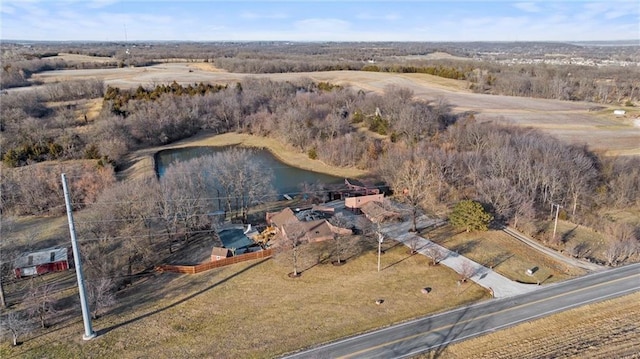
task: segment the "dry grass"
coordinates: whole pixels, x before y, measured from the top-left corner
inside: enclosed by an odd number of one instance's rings
[[[478,94],[469,92],[467,81],[451,80],[425,74],[403,74],[349,71],[335,71],[300,73],[266,74],[242,74],[217,71],[208,64],[188,63],[167,63],[146,67],[135,68],[55,71],[35,74],[33,78],[46,83],[76,79],[87,79],[96,78],[103,79],[111,85],[123,88],[134,88],[141,84],[144,86],[155,83],[169,83],[173,81],[183,84],[198,82],[225,83],[234,83],[248,76],[258,78],[269,78],[279,81],[292,81],[299,78],[309,78],[315,81],[326,81],[340,85],[351,86],[356,89],[381,93],[389,85],[404,87],[413,91],[417,99],[428,101],[443,99],[450,104],[455,112],[469,111],[475,114],[478,120],[505,123],[528,127],[535,127],[571,143],[586,144],[592,149],[611,155],[631,155],[640,153],[640,128],[633,125],[631,121],[622,121],[611,114],[615,107],[583,102],[575,102],[504,96]],[[591,111],[595,106],[599,107],[600,111]]]
[[[464,232],[458,233],[450,226],[445,226],[427,234],[428,238],[475,261],[493,269],[506,277],[516,281],[527,283],[535,283],[539,281],[545,284],[563,280],[576,276],[584,274],[584,270],[569,266],[534,250],[528,246],[520,242],[502,231],[493,231],[469,233]],[[526,270],[538,266],[538,271],[532,276],[526,275]]]
[[[61,59],[67,62],[72,63],[89,63],[94,62],[99,63],[114,62],[119,61],[115,58],[111,57],[106,57],[83,55],[77,54],[63,53],[59,53],[58,56],[49,57],[46,59]]]
[[[564,250],[571,246],[585,246],[585,252],[578,257],[589,257],[597,259],[600,262],[607,262],[603,254],[607,246],[607,242],[603,235],[589,228],[566,221],[559,220],[556,232],[556,237],[560,241],[555,249]],[[549,221],[540,236],[547,238],[552,237],[554,222]],[[549,247],[554,247],[552,243]]]
[[[520,359],[533,358],[640,358],[640,327],[637,322],[640,317],[640,293],[636,293],[615,299],[585,306],[545,318],[519,325],[515,327],[473,339],[448,347],[441,357],[453,359],[464,358],[489,358],[493,359],[516,358]],[[427,354],[421,358],[431,358]]]
[[[384,271],[376,272],[376,255],[372,250],[338,267],[327,264],[317,265],[305,271],[300,278],[292,279],[286,275],[291,269],[274,260],[248,262],[191,276],[164,273],[135,285],[123,293],[118,305],[108,316],[94,322],[94,326],[102,335],[88,343],[81,340],[82,324],[78,321],[65,327],[52,328],[48,333],[29,340],[15,349],[5,343],[0,348],[2,358],[57,358],[82,357],[105,358],[240,358],[271,357],[286,352],[458,306],[462,304],[489,298],[485,290],[469,283],[460,294],[455,284],[458,275],[442,266],[431,267],[424,256],[407,256],[404,246],[397,246],[388,250],[382,259]],[[434,288],[428,297],[419,291],[426,286]],[[375,299],[384,298],[383,305],[375,305]]]

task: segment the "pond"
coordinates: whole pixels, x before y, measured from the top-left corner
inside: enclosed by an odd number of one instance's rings
[[[328,184],[335,184],[344,182],[344,178],[329,175],[306,170],[290,166],[280,161],[270,152],[262,149],[248,148],[251,153],[254,160],[261,166],[272,169],[274,176],[274,181],[273,186],[280,195],[296,193],[300,191],[299,185],[304,182],[310,183],[314,183],[318,182]],[[210,155],[228,150],[230,147],[188,147],[165,150],[158,152],[155,157],[157,175],[162,177],[167,167],[175,162],[188,160],[206,155]]]

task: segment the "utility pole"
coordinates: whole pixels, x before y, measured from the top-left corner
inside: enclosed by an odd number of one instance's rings
[[[382,233],[378,230],[377,235],[378,233],[378,272],[380,272],[381,268],[381,245],[383,241],[384,237]]]
[[[65,173],[61,174],[66,207],[73,253],[80,300],[85,332],[83,336],[83,340],[89,340],[96,337],[96,333],[93,331],[92,326],[89,309],[87,301],[82,268],[80,254],[78,247],[74,222],[72,212],[71,202]]]
[[[552,208],[554,206],[556,206],[556,210],[554,228],[552,240],[555,241],[556,236],[557,224],[558,220],[559,210],[561,206],[558,204],[552,204]]]

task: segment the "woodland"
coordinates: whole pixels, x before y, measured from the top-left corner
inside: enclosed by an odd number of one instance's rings
[[[137,273],[147,271],[172,252],[174,247],[212,229],[208,213],[221,210],[245,222],[250,208],[274,199],[265,174],[252,167],[244,150],[171,166],[162,178],[122,179],[118,174],[129,165],[129,155],[137,150],[168,144],[202,133],[215,134],[234,132],[278,139],[292,150],[334,166],[364,168],[373,178],[387,182],[398,199],[430,215],[445,218],[457,202],[468,200],[478,201],[493,218],[492,227],[511,225],[532,236],[541,234],[540,220],[548,219],[550,206],[561,205],[560,217],[604,233],[610,242],[604,264],[616,265],[635,257],[639,250],[640,223],[621,222],[606,214],[640,207],[640,157],[612,157],[593,152],[585,146],[571,145],[534,129],[478,122],[472,114],[454,113],[445,98],[434,102],[415,101],[412,90],[389,85],[381,95],[303,78],[287,82],[250,78],[236,83],[180,85],[176,82],[127,90],[109,86],[98,80],[80,80],[39,86],[37,91],[9,91],[0,96],[1,213],[3,220],[4,258],[29,248],[29,244],[10,245],[12,221],[21,216],[62,216],[59,172],[68,173],[74,205],[77,210],[89,278],[105,303],[110,303],[107,293],[128,284]],[[53,69],[143,65],[176,59],[211,62],[224,70],[254,73],[313,71],[343,69],[358,71],[421,72],[468,81],[475,92],[601,103],[637,104],[640,97],[640,73],[621,67],[598,67],[531,65],[507,66],[482,59],[489,50],[480,45],[424,44],[348,44],[138,44],[131,58],[124,55],[125,44],[3,44],[2,89],[30,85],[29,74]],[[48,59],[63,52],[115,58],[113,62],[74,64]],[[78,117],[74,111],[75,101],[98,98],[103,106],[96,118]],[[468,60],[405,60],[402,56],[427,54],[436,51],[449,51]],[[563,48],[581,55],[585,47],[564,44]],[[533,45],[525,56],[539,57]],[[314,184],[313,192],[327,191],[322,185]],[[207,180],[209,175],[219,179],[214,186]],[[625,46],[620,53],[635,56]],[[540,238],[551,243],[560,239]],[[514,45],[514,53],[525,51]],[[10,276],[5,265],[3,277]]]

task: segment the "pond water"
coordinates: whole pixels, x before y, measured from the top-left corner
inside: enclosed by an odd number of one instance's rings
[[[265,168],[271,168],[274,174],[274,181],[273,186],[280,195],[296,193],[300,191],[299,185],[304,182],[310,183],[314,183],[318,182],[328,184],[335,184],[344,182],[344,178],[329,175],[301,169],[287,165],[280,161],[267,150],[249,148],[253,159]],[[160,151],[156,154],[155,158],[157,175],[162,177],[167,167],[175,162],[184,161],[203,156],[225,151],[232,147],[187,147]]]

